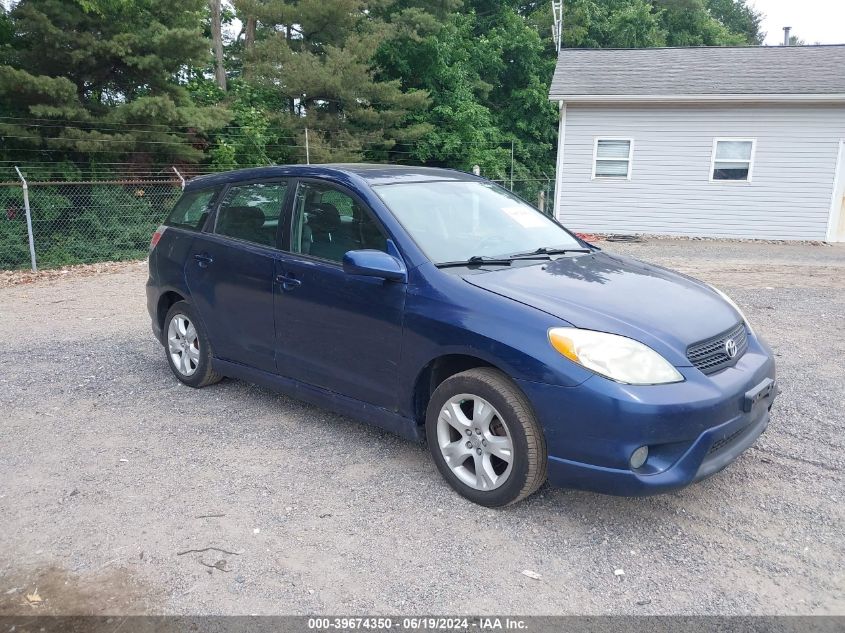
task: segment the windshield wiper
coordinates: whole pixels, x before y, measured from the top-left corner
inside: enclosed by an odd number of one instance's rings
[[[533,251],[521,253],[516,253],[510,256],[513,259],[525,259],[540,255],[552,255],[574,253],[589,253],[593,251],[583,248],[557,248],[541,247]]]
[[[513,258],[500,258],[480,256],[476,255],[462,261],[456,261],[444,262],[436,264],[437,268],[489,265],[511,265]]]
[[[518,253],[504,257],[472,256],[466,260],[443,262],[435,265],[439,268],[469,266],[492,265],[510,265],[515,261],[519,261],[537,259],[550,259],[550,255],[570,253],[590,253],[590,250],[577,248],[567,249],[541,247],[534,251],[523,253]]]

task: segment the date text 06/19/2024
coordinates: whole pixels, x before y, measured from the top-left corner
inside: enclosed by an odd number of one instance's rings
[[[457,617],[405,617],[400,620],[386,617],[321,617],[308,619],[308,630],[323,631],[385,630],[416,631],[423,630],[465,632],[463,631],[526,630],[528,624],[522,619],[506,617],[481,617],[477,618]]]

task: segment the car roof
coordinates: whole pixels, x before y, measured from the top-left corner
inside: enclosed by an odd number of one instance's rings
[[[371,185],[380,185],[413,182],[452,181],[474,181],[483,179],[471,174],[455,170],[429,167],[374,164],[355,164],[289,165],[282,165],[252,168],[216,173],[193,178],[186,183],[185,190],[201,189],[225,184],[278,177],[321,177],[340,178],[352,176],[358,177]]]

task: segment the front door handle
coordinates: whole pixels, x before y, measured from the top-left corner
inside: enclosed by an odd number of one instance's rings
[[[204,268],[208,267],[209,264],[213,263],[213,258],[209,255],[205,253],[198,254],[194,254],[194,259],[198,262],[199,267]]]
[[[297,279],[291,274],[280,274],[276,276],[276,282],[280,284],[285,291],[289,291],[301,286],[301,280]]]

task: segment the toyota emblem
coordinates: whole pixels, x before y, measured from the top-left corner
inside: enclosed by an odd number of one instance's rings
[[[733,338],[729,338],[724,345],[725,351],[728,357],[732,359],[736,356],[738,352],[738,348],[736,343]]]

